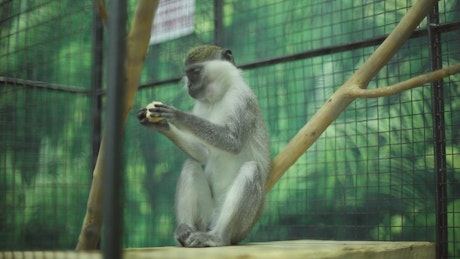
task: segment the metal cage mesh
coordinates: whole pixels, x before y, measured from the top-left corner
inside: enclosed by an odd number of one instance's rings
[[[233,50],[236,64],[244,70],[244,77],[257,94],[270,135],[272,156],[276,155],[340,85],[359,67],[400,20],[414,1],[247,1],[195,1],[193,34],[152,45],[147,56],[135,105],[126,125],[125,145],[126,167],[124,198],[124,246],[141,247],[173,245],[174,216],[173,205],[175,184],[184,156],[166,139],[139,126],[134,112],[154,99],[188,110],[193,102],[182,89],[182,60],[188,49],[199,44],[221,44]],[[460,75],[454,75],[444,79],[442,94],[444,125],[434,125],[435,98],[429,85],[388,97],[356,100],[347,109],[281,179],[268,195],[265,213],[245,242],[298,239],[373,240],[433,240],[447,249],[450,258],[460,258],[459,234],[460,210],[459,174],[460,170],[460,100]],[[104,82],[103,63],[94,62],[95,58],[104,54],[105,39],[95,39],[92,2],[64,0],[18,1],[2,0],[0,4],[0,191],[0,250],[71,249],[75,246],[84,215],[94,159],[102,129],[98,126],[103,119],[104,88],[94,88],[94,82]],[[460,0],[441,0],[439,4],[440,57],[430,55],[427,22],[423,21],[411,38],[370,84],[369,88],[384,87],[430,71],[432,58],[440,58],[443,66],[460,62],[458,43],[460,39]],[[439,201],[447,207],[447,242],[439,240]],[[433,145],[437,131],[445,135],[445,152],[435,152]],[[439,182],[435,162],[445,160],[446,182]],[[436,188],[439,184],[447,186],[446,197],[441,197]]]

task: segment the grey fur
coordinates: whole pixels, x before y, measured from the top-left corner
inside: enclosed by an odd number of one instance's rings
[[[185,112],[168,105],[160,105],[150,111],[167,119],[153,124],[145,118],[145,109],[138,111],[138,117],[141,123],[160,132],[166,136],[190,157],[184,163],[177,186],[175,207],[177,220],[177,227],[174,235],[179,245],[189,247],[221,246],[235,244],[244,239],[260,216],[263,209],[265,184],[268,176],[270,160],[268,137],[257,100],[251,89],[247,86],[238,69],[228,61],[216,60],[191,65],[198,66],[199,75],[187,83],[189,88],[194,87],[196,103],[191,113]]]

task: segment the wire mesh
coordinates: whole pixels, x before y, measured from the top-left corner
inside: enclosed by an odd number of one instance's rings
[[[0,38],[0,100],[1,128],[0,139],[1,145],[0,194],[0,250],[50,249],[67,249],[75,246],[84,211],[91,175],[89,164],[90,133],[89,128],[89,99],[87,95],[80,93],[89,87],[90,78],[91,39],[86,32],[90,29],[91,19],[84,19],[92,7],[91,3],[76,4],[72,1],[0,1]],[[20,79],[29,81],[5,82],[4,77]],[[61,91],[50,90],[56,87],[49,84],[59,84]]]
[[[222,16],[215,10],[213,1],[195,1],[194,32],[187,36],[152,45],[147,56],[135,105],[126,125],[125,142],[126,171],[124,188],[124,247],[141,247],[173,245],[175,183],[185,156],[165,138],[138,125],[134,112],[155,99],[189,111],[193,102],[182,89],[183,59],[188,49],[197,45],[218,42],[233,50],[237,65],[244,67],[244,76],[258,97],[270,135],[272,156],[276,155],[340,85],[359,67],[400,20],[414,1],[254,1],[222,0]],[[265,212],[245,242],[298,239],[371,240],[417,240],[436,241],[436,179],[435,158],[444,157],[446,161],[448,252],[450,258],[460,258],[460,207],[458,181],[460,155],[459,74],[444,79],[443,91],[446,153],[435,153],[433,148],[434,134],[438,127],[433,124],[433,104],[431,90],[428,85],[388,97],[356,100],[347,109],[281,179],[268,195]],[[83,218],[91,179],[94,114],[90,108],[94,94],[91,90],[91,60],[94,52],[92,38],[92,3],[79,1],[5,1],[0,1],[0,124],[0,250],[71,249],[75,247]],[[369,88],[385,87],[431,70],[427,25],[424,20],[413,36],[370,83]],[[460,39],[460,0],[441,0],[439,4],[441,43],[443,66],[460,62],[458,43]]]

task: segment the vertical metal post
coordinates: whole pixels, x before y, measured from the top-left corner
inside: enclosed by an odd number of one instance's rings
[[[434,133],[434,148],[435,162],[436,184],[436,255],[438,259],[444,258],[448,258],[448,236],[447,229],[448,225],[447,218],[447,179],[445,135],[444,106],[442,80],[432,83],[433,121]],[[441,35],[437,28],[439,25],[439,16],[437,2],[428,16],[428,33],[430,50],[431,66],[431,71],[442,68],[441,47]]]
[[[109,34],[108,51],[107,79],[108,83],[107,100],[107,117],[106,128],[104,133],[106,137],[106,153],[105,170],[104,174],[105,178],[104,202],[105,206],[104,215],[104,241],[103,250],[105,258],[118,259],[122,257],[121,251],[123,224],[121,195],[122,193],[122,178],[124,170],[123,147],[123,123],[122,116],[124,104],[124,84],[126,80],[124,64],[126,49],[126,21],[127,17],[126,4],[126,0],[114,0],[110,2],[110,9],[108,23]]]
[[[225,43],[223,19],[223,0],[214,0],[214,44],[218,46],[223,46],[224,42]]]
[[[91,94],[90,98],[91,106],[91,139],[92,147],[91,162],[90,167],[94,168],[97,158],[101,142],[102,126],[101,128],[102,100],[102,79],[103,53],[102,49],[103,41],[103,27],[100,15],[97,9],[96,2],[94,1],[92,35],[92,69]]]

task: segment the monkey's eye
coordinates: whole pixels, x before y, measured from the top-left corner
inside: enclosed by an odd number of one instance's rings
[[[195,82],[199,81],[201,74],[201,68],[200,68],[194,67],[196,68],[191,68],[186,71],[186,74],[190,82]]]

